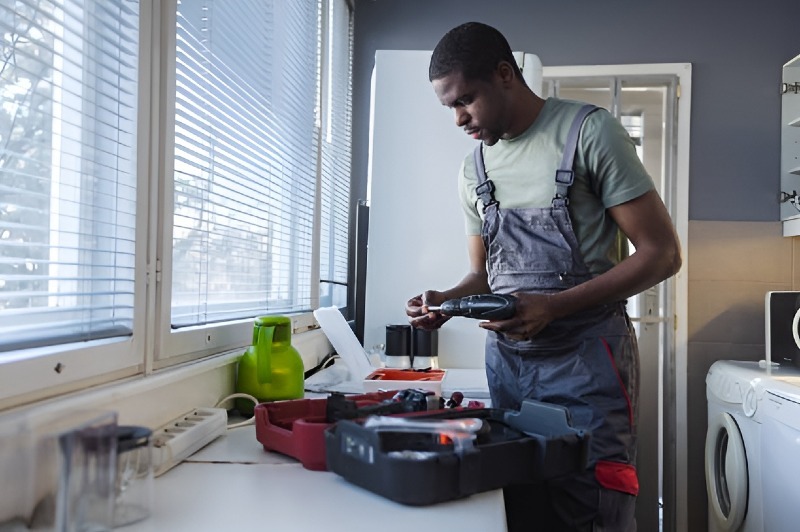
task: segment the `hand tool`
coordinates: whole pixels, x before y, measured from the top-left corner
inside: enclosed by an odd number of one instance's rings
[[[510,318],[515,314],[517,298],[511,295],[497,294],[481,294],[448,300],[444,302],[439,306],[428,306],[428,311],[437,311],[448,316],[460,316],[478,319],[495,320],[501,320]]]

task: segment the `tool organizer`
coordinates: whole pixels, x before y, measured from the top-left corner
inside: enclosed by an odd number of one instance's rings
[[[465,497],[475,493],[501,488],[509,485],[530,483],[579,472],[586,468],[590,434],[571,426],[566,408],[526,399],[519,412],[500,409],[458,409],[410,415],[416,420],[428,420],[479,418],[487,429],[477,434],[471,445],[460,449],[444,434],[368,428],[364,419],[339,421],[324,432],[327,468],[357,485],[394,501],[409,505],[427,505]]]

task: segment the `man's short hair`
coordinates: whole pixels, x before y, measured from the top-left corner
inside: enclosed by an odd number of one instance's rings
[[[475,22],[468,22],[452,29],[444,35],[434,49],[429,66],[429,81],[436,80],[456,72],[460,72],[466,80],[490,80],[493,73],[500,62],[505,61],[511,64],[518,78],[524,83],[521,73],[506,39],[498,30],[486,24]]]

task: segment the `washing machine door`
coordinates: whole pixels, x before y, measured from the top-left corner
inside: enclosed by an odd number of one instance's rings
[[[742,436],[735,419],[728,413],[723,412],[710,419],[706,438],[705,459],[706,480],[709,504],[709,518],[719,531],[735,531],[742,525],[746,514],[749,488],[746,451]]]

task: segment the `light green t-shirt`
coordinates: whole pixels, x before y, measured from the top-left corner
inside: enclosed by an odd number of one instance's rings
[[[617,238],[618,227],[605,209],[633,200],[654,188],[653,182],[639,159],[633,142],[623,126],[603,108],[589,114],[583,125],[575,158],[575,179],[569,193],[569,211],[584,260],[592,274],[599,274],[608,270],[628,253],[620,247],[625,240]],[[509,140],[501,140],[493,146],[484,146],[484,157],[487,176],[496,186],[495,197],[501,208],[549,207],[555,192],[555,173],[561,162],[567,135],[573,118],[583,103],[549,98],[534,123],[519,136]],[[460,166],[459,193],[466,220],[466,234],[475,236],[481,233],[483,206],[476,194],[477,176],[471,152]]]

